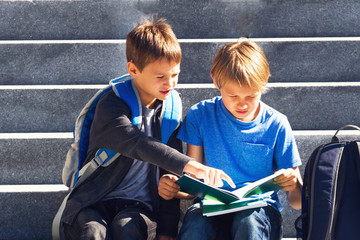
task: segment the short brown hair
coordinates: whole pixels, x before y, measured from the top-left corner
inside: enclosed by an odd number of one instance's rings
[[[224,45],[216,54],[213,63],[210,73],[218,88],[220,88],[228,81],[238,82],[242,86],[248,87],[255,90],[264,91],[270,76],[270,72],[267,60],[259,45],[250,40],[241,38],[237,42]]]
[[[132,61],[141,72],[146,65],[152,62],[161,58],[166,58],[169,62],[173,61],[180,64],[182,55],[180,45],[170,25],[166,23],[166,19],[162,18],[155,21],[154,19],[146,20],[133,29],[127,36],[126,43],[126,56],[128,62]]]

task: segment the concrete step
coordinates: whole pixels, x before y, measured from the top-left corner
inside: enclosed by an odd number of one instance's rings
[[[40,85],[63,84],[103,84],[120,75],[127,73],[125,54],[125,40],[77,40],[47,41],[0,41],[0,51],[6,57],[0,63],[0,85]],[[342,38],[272,38],[268,39],[258,38],[252,39],[262,47],[268,59],[272,76],[269,81],[276,82],[323,82],[360,81],[360,71],[358,67],[358,52],[360,52],[360,37]],[[236,41],[238,39],[180,39],[183,52],[180,80],[181,83],[210,83],[209,71],[216,51],[224,44]]]
[[[0,171],[0,184],[4,185],[29,184],[62,184],[61,176],[62,170],[64,166],[66,154],[72,142],[73,142],[72,133],[32,133],[24,134],[20,133],[16,134],[0,134],[0,161],[1,168]]]
[[[167,18],[179,38],[236,38],[241,36],[260,37],[293,37],[316,36],[360,36],[360,30],[358,26],[359,18],[360,3],[354,0],[340,1],[315,0],[301,1],[250,1],[246,0],[232,1],[215,0],[215,1],[131,1],[126,0],[114,1],[83,1],[41,0],[37,1],[7,0],[0,2],[0,39],[112,39],[125,38],[126,34],[141,20],[155,14]]]
[[[8,134],[0,133],[0,156],[5,156],[0,158],[0,184],[4,185],[29,184],[62,184],[61,175],[65,160],[66,154],[72,142],[72,133],[26,133]],[[335,134],[335,130],[329,130],[327,131],[294,131],[295,137],[303,164],[300,169],[302,172],[310,155],[317,146],[327,143],[331,141],[331,137]],[[360,131],[355,131],[345,130],[340,132],[340,140],[347,140],[356,139],[360,140]]]
[[[104,86],[96,85],[75,85],[47,86],[0,86],[0,101],[2,105],[0,116],[0,132],[6,133],[17,132],[71,132],[79,112],[96,91]],[[348,83],[277,83],[269,84],[269,90],[262,98],[264,102],[273,107],[287,116],[294,130],[327,130],[336,129],[345,124],[355,124],[360,125],[360,113],[355,102],[359,99],[360,89],[360,82]],[[219,91],[211,84],[179,84],[177,89],[182,94],[183,108],[183,113],[186,114],[190,106],[204,99],[208,99],[219,95]]]
[[[51,231],[52,221],[63,199],[67,193],[67,188],[63,185],[0,185],[0,209],[1,213],[0,220],[1,228],[0,235],[0,239],[13,240],[26,240],[51,239]]]

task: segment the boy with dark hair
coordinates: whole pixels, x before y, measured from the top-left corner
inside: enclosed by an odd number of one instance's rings
[[[224,179],[231,183],[231,179],[222,171],[202,165],[187,156],[180,153],[182,144],[180,140],[176,139],[177,129],[172,133],[166,145],[160,142],[162,135],[161,121],[165,102],[175,87],[177,83],[180,70],[181,52],[180,46],[171,28],[164,20],[147,21],[134,28],[127,36],[126,44],[127,68],[129,75],[124,77],[134,93],[135,102],[140,104],[139,116],[132,116],[132,112],[126,101],[117,95],[116,90],[110,90],[102,95],[97,105],[93,122],[91,126],[89,147],[86,162],[91,161],[99,149],[109,149],[122,154],[107,167],[100,167],[71,192],[61,219],[66,239],[154,239],[157,233],[158,239],[174,239],[177,233],[179,214],[179,204],[178,200],[165,201],[157,195],[157,184],[160,176],[167,170],[178,175],[188,172],[193,174],[200,178],[205,178],[207,182],[220,181]],[[132,123],[133,117],[141,119],[141,129]]]
[[[297,209],[301,207],[301,198],[302,180],[298,167],[301,162],[295,141],[292,134],[292,130],[286,116],[260,101],[261,95],[265,90],[270,74],[269,67],[265,56],[257,44],[247,39],[240,39],[238,42],[227,44],[218,51],[215,57],[210,74],[216,87],[220,90],[221,96],[200,102],[192,107],[185,118],[178,135],[180,139],[187,143],[188,155],[201,163],[224,170],[234,180],[237,189],[243,186],[248,182],[253,182],[269,175],[280,169],[286,169],[284,173],[274,180],[287,192],[288,201],[292,207]],[[281,207],[276,192],[269,192],[256,196],[267,201],[268,206],[211,217],[203,217],[200,203],[196,202],[188,209],[178,239],[194,240],[211,239],[244,239],[281,239],[281,221],[280,211]],[[160,179],[159,188],[159,193],[164,199],[181,198],[191,198],[187,194],[179,192],[179,188],[174,182],[176,177],[169,175],[165,175]],[[225,184],[223,188],[230,190],[229,186]]]

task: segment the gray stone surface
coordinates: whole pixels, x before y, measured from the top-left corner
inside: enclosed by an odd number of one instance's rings
[[[0,113],[1,119],[0,132],[70,132],[73,130],[74,124],[78,115],[87,102],[96,92],[99,89],[75,89],[37,90],[29,89],[27,90],[19,89],[14,91],[8,90],[0,91],[0,95],[1,109]]]
[[[338,1],[317,0],[301,1],[292,0],[288,1],[250,1],[246,0],[234,1],[224,1],[220,0],[210,1],[179,1],[151,0],[131,1],[127,0],[113,1],[104,0],[98,1],[93,0],[87,1],[60,1],[37,0],[33,1],[0,1],[0,39],[123,39],[130,30],[143,18],[156,14],[169,20],[179,38],[230,38],[243,36],[258,37],[276,37],[333,36],[359,36],[360,30],[358,26],[360,3],[354,0]]]
[[[66,154],[72,142],[72,139],[61,139],[52,138],[36,139],[0,139],[0,167],[0,184],[4,185],[13,184],[62,184],[61,174],[65,161]]]
[[[0,60],[0,84],[11,85],[24,85],[79,84],[105,84],[111,79],[126,73],[125,41],[75,42],[30,42],[23,43],[0,44],[0,52],[8,57]],[[358,53],[360,49],[360,38],[347,41],[337,40],[314,41],[310,40],[299,41],[295,39],[283,41],[255,39],[263,49],[268,59],[272,76],[269,82],[341,82],[360,81],[360,73]],[[183,59],[181,65],[180,83],[211,83],[209,73],[215,53],[221,46],[235,40],[223,39],[219,41],[181,42],[183,53]]]
[[[12,193],[0,192],[0,210],[1,214],[0,221],[1,228],[0,235],[0,239],[13,240],[28,240],[26,239],[40,240],[51,239],[51,231],[52,221],[61,203],[67,192],[65,191],[58,192],[34,192]]]
[[[2,107],[0,113],[1,124],[0,127],[0,132],[71,132],[73,128],[76,118],[84,105],[93,95],[98,89],[15,89],[11,90],[7,89],[3,90],[0,89],[0,100]],[[355,124],[360,125],[360,113],[357,105],[352,103],[358,100],[360,92],[360,85],[353,86],[323,86],[319,87],[315,86],[308,87],[304,86],[272,87],[262,98],[264,102],[273,107],[287,116],[294,130],[331,130],[336,129],[346,124]],[[186,114],[190,106],[204,99],[208,99],[220,94],[216,88],[177,88],[182,95],[183,107],[183,113]]]
[[[357,115],[356,104],[352,104],[357,101],[360,95],[360,86],[349,86],[331,87],[320,86],[316,87],[294,87],[274,88],[270,89],[268,93],[263,96],[263,101],[286,115],[293,129],[298,130],[330,130],[337,129],[346,124],[351,124],[360,125],[360,116]]]
[[[126,66],[125,49],[124,44],[110,44],[104,43],[100,44],[94,43],[52,43],[48,42],[42,43],[31,43],[7,44],[0,44],[0,52],[8,57],[0,60],[0,84],[11,85],[27,85],[31,84],[38,85],[61,84],[85,84],[106,83],[114,77],[127,73]]]

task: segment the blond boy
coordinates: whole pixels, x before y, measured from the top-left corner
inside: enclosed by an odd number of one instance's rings
[[[240,39],[238,42],[227,44],[218,51],[215,57],[210,74],[216,87],[220,90],[221,96],[198,103],[190,109],[177,136],[187,144],[187,155],[206,165],[224,170],[233,180],[238,189],[248,182],[252,182],[267,176],[280,169],[286,169],[285,173],[274,180],[287,192],[289,203],[295,208],[300,208],[302,182],[298,167],[301,162],[289,122],[285,116],[259,100],[265,91],[270,73],[266,58],[259,46],[255,43],[246,39]],[[276,192],[270,192],[257,197],[264,198],[269,206],[213,217],[202,217],[201,207],[198,201],[188,209],[178,239],[195,240],[208,239],[281,239],[281,208]],[[174,176],[166,175],[161,178],[159,185],[159,193],[164,199],[181,198],[190,198],[184,193],[178,192],[180,188],[173,182]],[[232,190],[226,183],[223,188]]]

